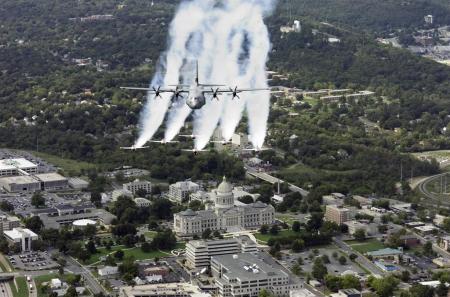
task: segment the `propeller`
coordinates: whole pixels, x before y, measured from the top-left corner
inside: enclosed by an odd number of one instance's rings
[[[240,99],[239,95],[237,94],[240,93],[237,89],[237,85],[234,90],[231,88],[230,89],[231,93],[232,91],[232,101],[235,97],[236,98]]]
[[[174,93],[175,99],[184,98],[182,94],[182,90],[178,89],[178,87],[177,87]]]
[[[211,88],[212,94],[213,99],[219,100],[218,95],[219,88],[218,87],[215,91],[213,88]]]
[[[163,98],[161,96],[160,87],[159,85],[158,89],[155,89],[155,87],[152,87],[154,92],[155,92],[155,97],[158,97]]]

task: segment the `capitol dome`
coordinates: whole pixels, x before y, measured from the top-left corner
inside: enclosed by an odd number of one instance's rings
[[[232,192],[233,188],[231,184],[227,182],[226,178],[224,175],[222,183],[218,186],[217,192],[222,193],[228,193]]]

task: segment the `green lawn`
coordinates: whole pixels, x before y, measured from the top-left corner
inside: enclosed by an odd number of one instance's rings
[[[258,233],[254,234],[257,240],[264,242],[266,242],[271,238],[286,237],[284,236],[296,235],[297,233],[289,229],[290,230],[284,230],[280,231],[277,235],[273,235],[269,233],[265,234]]]
[[[356,241],[355,240],[347,241],[345,242],[353,249],[363,254],[369,252],[374,251],[385,248],[385,246],[379,241],[375,239],[370,239],[362,242]]]
[[[114,252],[120,249],[124,251],[124,256],[133,256],[137,260],[141,260],[152,259],[157,257],[161,258],[170,255],[171,250],[163,251],[152,251],[148,253],[143,252],[139,247],[131,248],[127,248],[124,246],[114,246],[109,251],[104,248],[98,248],[98,253],[91,255],[90,259],[89,259],[83,264],[89,265],[94,263],[99,262],[101,257],[106,256],[110,253]],[[175,249],[185,249],[185,242],[178,242]]]
[[[36,285],[37,295],[37,297],[46,297],[49,295],[47,294],[42,292],[41,287],[42,283],[47,282],[54,278],[59,278],[61,277],[57,274],[49,274],[47,275],[43,275],[35,277],[34,276],[34,280]]]
[[[152,239],[156,236],[157,232],[155,231],[148,231],[143,234],[148,238],[151,238]]]
[[[31,153],[38,157],[43,159],[52,164],[62,169],[65,174],[72,176],[76,176],[80,175],[82,170],[87,170],[96,168],[96,165],[91,163],[70,159],[62,158],[58,156],[45,153],[32,151]]]
[[[14,281],[10,281],[10,286],[14,297],[27,297],[29,296],[28,291],[28,285],[26,280],[25,277],[21,276],[17,277],[15,277],[15,283]],[[17,288],[16,286],[17,283]]]

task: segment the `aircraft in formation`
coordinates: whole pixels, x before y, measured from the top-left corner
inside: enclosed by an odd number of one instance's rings
[[[172,101],[176,101],[183,99],[187,96],[186,103],[193,110],[201,109],[206,103],[206,99],[207,95],[212,100],[220,100],[219,96],[225,94],[231,94],[231,99],[240,99],[239,94],[245,92],[268,91],[272,93],[278,92],[280,91],[273,91],[269,88],[249,88],[241,89],[236,86],[234,89],[221,84],[204,84],[199,82],[198,62],[196,65],[196,74],[195,83],[191,85],[181,84],[169,85],[169,88],[162,88],[161,86],[148,88],[140,87],[121,87],[121,89],[131,90],[146,91],[150,94],[154,94],[155,95],[154,99],[162,98],[161,94],[168,93],[173,94],[171,98]]]
[[[148,88],[142,87],[121,87],[121,89],[130,90],[146,91],[150,94],[154,94],[154,100],[162,99],[161,94],[170,93],[172,94],[171,101],[173,102],[187,97],[185,101],[189,108],[196,110],[201,109],[206,103],[207,96],[214,100],[220,100],[219,96],[226,94],[231,95],[231,99],[240,99],[239,94],[245,92],[268,91],[272,93],[277,93],[281,91],[274,91],[270,88],[238,88],[237,86],[233,88],[220,84],[204,84],[199,82],[199,77],[198,62],[196,62],[196,75],[194,84],[190,85],[183,84],[169,85],[169,88],[162,88],[161,86]],[[163,144],[179,142],[179,141],[152,140],[149,142]],[[214,143],[220,143],[224,145],[232,143],[231,141],[223,140],[221,141],[211,141]],[[197,135],[191,134],[189,135],[178,135],[181,137],[196,139]],[[136,150],[141,148],[133,146],[131,147],[124,147],[121,149],[132,150]],[[196,154],[204,150],[189,149],[191,150],[182,150],[185,151],[193,152]],[[258,152],[263,149],[254,148],[252,149],[245,149]]]

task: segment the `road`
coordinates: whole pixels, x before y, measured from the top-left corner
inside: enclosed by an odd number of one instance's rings
[[[386,273],[380,269],[373,263],[360,253],[354,250],[338,237],[334,237],[333,240],[336,245],[343,251],[348,255],[352,253],[356,254],[358,256],[355,261],[370,272],[372,274],[375,276],[380,275],[385,275]]]
[[[67,264],[66,268],[75,274],[79,274],[84,278],[86,286],[87,287],[91,290],[93,294],[103,293],[107,296],[108,296],[108,292],[106,291],[92,274],[87,268],[83,266],[73,258],[69,256],[64,257],[66,258]]]
[[[259,172],[255,169],[247,165],[244,165],[244,168],[248,174],[259,179],[263,180],[272,184],[282,183],[286,182],[283,180],[273,176],[267,173],[261,172]],[[298,192],[304,197],[306,197],[309,193],[309,192],[299,187],[292,184],[288,183],[289,187],[290,190],[294,192]]]
[[[443,207],[450,208],[450,199],[449,201],[445,201],[441,196],[428,191],[427,186],[429,183],[436,179],[446,175],[448,173],[441,173],[443,174],[439,174],[431,176],[422,180],[417,187],[421,194],[428,199],[426,199],[422,200],[423,203],[435,206],[439,205]]]

